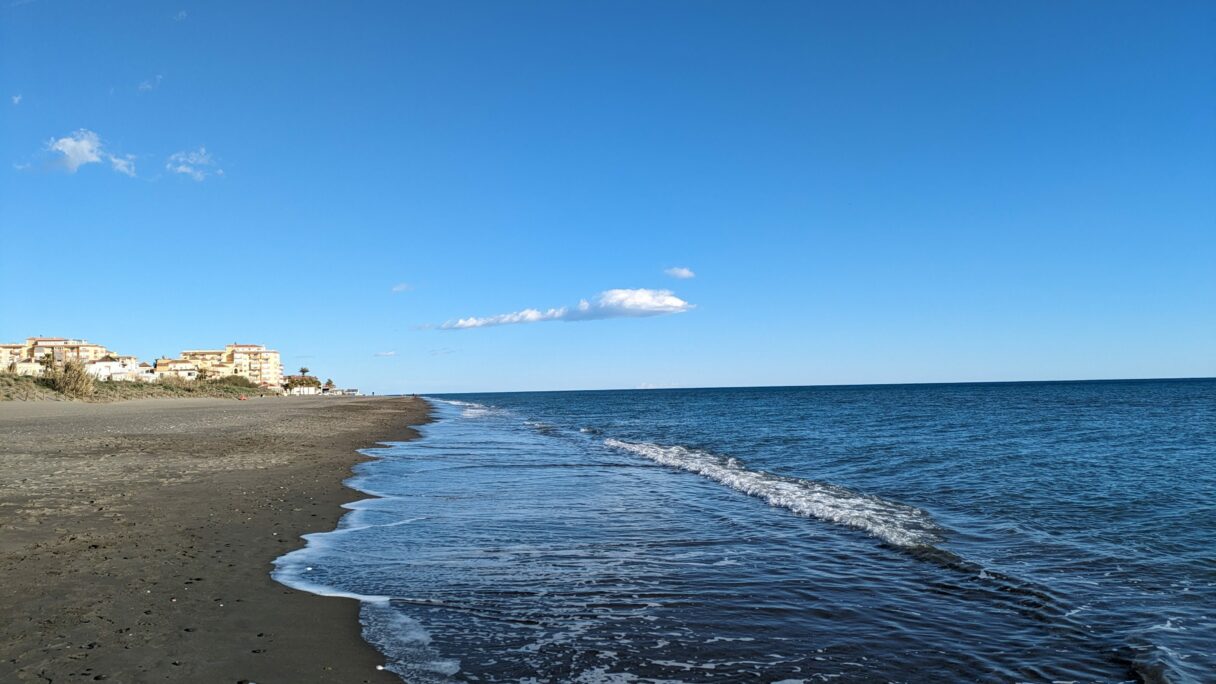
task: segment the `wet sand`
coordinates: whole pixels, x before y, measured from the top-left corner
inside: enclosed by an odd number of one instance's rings
[[[416,398],[294,398],[237,401],[213,399],[160,399],[101,404],[50,402],[0,402],[0,607],[0,682],[43,682],[401,682],[392,674],[375,669],[384,660],[360,638],[355,601],[321,597],[289,589],[269,579],[272,559],[303,544],[298,535],[332,529],[342,511],[339,505],[362,496],[340,485],[361,457],[354,450],[417,436],[409,426],[427,421],[430,407]]]

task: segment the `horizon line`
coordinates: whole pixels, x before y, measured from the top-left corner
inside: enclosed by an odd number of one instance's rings
[[[640,388],[635,387],[582,389],[532,390],[512,390],[406,393],[384,396],[407,396],[411,395],[424,397],[432,395],[544,393],[575,392],[614,392],[746,389],[823,388],[886,387],[918,386],[1046,384],[1140,382],[1179,382],[1216,380],[1216,376],[1174,376],[1172,377],[1143,377],[1016,380],[893,382],[812,384],[778,385],[741,385],[695,386]]]

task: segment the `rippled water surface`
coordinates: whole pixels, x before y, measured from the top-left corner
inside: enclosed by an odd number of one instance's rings
[[[361,596],[365,636],[386,654],[390,668],[412,682],[853,681],[1216,682],[1216,380],[494,394],[435,397],[440,420],[424,428],[424,439],[372,451],[380,459],[360,465],[353,485],[380,497],[357,503],[335,532],[310,536],[308,547],[278,560],[279,581],[318,592]]]

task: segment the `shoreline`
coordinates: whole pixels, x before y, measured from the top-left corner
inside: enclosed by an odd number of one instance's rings
[[[99,404],[68,402],[0,402],[0,455],[7,476],[0,483],[0,602],[7,619],[0,628],[0,681],[46,681],[353,682],[400,683],[398,676],[377,669],[384,657],[362,639],[358,601],[335,599],[289,588],[270,578],[273,559],[305,545],[302,534],[331,531],[345,512],[341,505],[367,496],[345,486],[355,464],[370,459],[355,450],[418,437],[413,427],[430,421],[431,405],[417,397],[298,398],[272,400],[158,399]]]

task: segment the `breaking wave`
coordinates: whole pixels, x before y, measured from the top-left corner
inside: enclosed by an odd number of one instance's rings
[[[830,484],[747,469],[734,458],[720,456],[680,446],[663,446],[647,443],[635,443],[609,438],[604,440],[605,445],[642,456],[663,465],[699,474],[794,513],[858,529],[897,547],[910,548],[933,546],[941,541],[943,531],[926,512],[920,509]]]
[[[475,418],[506,413],[506,411],[481,404],[456,400],[440,399],[428,398],[428,401],[434,401],[458,407],[462,410],[462,416],[468,418]]]

